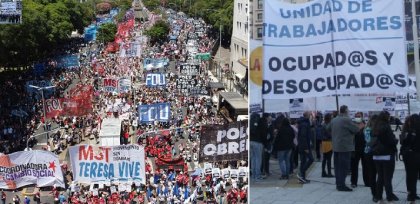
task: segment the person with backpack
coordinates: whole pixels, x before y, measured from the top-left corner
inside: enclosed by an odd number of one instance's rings
[[[363,180],[366,187],[367,186],[368,186],[366,166],[365,161],[364,154],[365,142],[364,133],[364,129],[360,129],[358,133],[355,134],[355,150],[352,155],[351,160],[351,187],[356,189],[358,180],[359,164],[361,160]],[[355,114],[354,122],[359,125],[364,126],[363,116],[363,112],[359,112]]]
[[[393,132],[389,123],[390,114],[386,111],[382,111],[379,115],[376,122],[373,126],[372,131],[373,135],[377,138],[376,142],[372,144],[372,148],[373,158],[378,175],[377,181],[376,192],[376,200],[382,200],[382,197],[384,186],[388,202],[389,201],[399,201],[398,197],[393,193],[392,180],[395,168],[395,154],[397,150],[396,146],[398,142]]]
[[[275,122],[279,127],[278,131],[276,135],[274,143],[274,147],[277,152],[278,156],[279,164],[281,171],[282,175],[279,179],[289,179],[289,175],[291,171],[290,163],[291,153],[293,146],[293,141],[295,136],[295,132],[291,126],[288,118],[285,118],[281,120],[276,120]]]
[[[411,116],[407,125],[408,129],[406,129],[406,124],[404,124],[403,132],[406,133],[405,137],[401,138],[401,148],[400,153],[402,156],[405,167],[406,173],[406,185],[408,194],[407,201],[411,202],[415,202],[416,198],[418,198],[416,194],[417,188],[417,180],[418,173],[420,169],[420,115],[415,114]]]
[[[323,154],[322,167],[322,177],[327,177],[329,178],[334,177],[331,172],[331,163],[333,151],[332,150],[331,134],[326,129],[332,119],[332,115],[329,113],[324,116],[324,122],[322,126],[323,130],[322,129],[323,133],[321,148]],[[324,169],[327,167],[327,170]]]
[[[374,125],[376,121],[378,116],[377,115],[373,115],[369,120],[366,125],[364,129],[365,148],[364,150],[365,164],[367,175],[367,183],[371,190],[372,198],[373,202],[378,202],[378,200],[376,197],[376,179],[377,173],[374,161],[373,162],[372,147],[373,141],[377,139],[372,133],[372,128]]]

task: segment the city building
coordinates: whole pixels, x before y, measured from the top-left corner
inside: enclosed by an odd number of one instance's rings
[[[240,94],[247,100],[248,94],[248,49],[249,27],[248,22],[249,18],[248,14],[249,10],[248,0],[234,0],[234,7],[233,28],[231,42],[231,55],[230,57],[231,77],[233,84],[231,87],[231,90]]]

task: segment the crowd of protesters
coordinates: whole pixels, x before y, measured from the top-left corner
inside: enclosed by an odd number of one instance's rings
[[[251,158],[251,179],[257,182],[263,180],[271,173],[267,164],[271,155],[275,155],[279,162],[281,173],[280,179],[288,179],[295,176],[303,185],[311,182],[306,176],[308,169],[316,159],[322,162],[321,176],[327,178],[335,178],[336,187],[338,191],[350,192],[359,185],[358,180],[360,162],[362,167],[362,180],[364,185],[370,188],[373,202],[377,203],[384,199],[383,192],[385,188],[385,199],[390,202],[400,200],[393,192],[392,180],[395,168],[395,162],[399,159],[403,161],[406,173],[407,201],[414,203],[418,199],[416,185],[420,175],[420,141],[419,134],[420,117],[417,113],[407,117],[398,140],[391,126],[389,112],[383,111],[366,118],[362,112],[355,113],[353,118],[350,118],[348,106],[343,105],[338,112],[326,113],[326,114],[306,112],[298,119],[290,119],[284,114],[271,114],[265,113],[261,116],[257,114],[252,114],[250,122]],[[350,172],[350,188],[346,184],[345,179]],[[397,145],[399,140],[401,147],[398,152]],[[332,172],[332,163],[335,168]]]
[[[137,34],[150,27],[153,22],[147,22],[143,24],[135,24],[125,32],[117,35],[121,40],[121,44],[133,42],[137,37],[142,37],[141,56],[123,56],[118,52],[109,52],[103,44],[87,43],[83,54],[81,46],[72,46],[66,53],[81,54],[80,67],[59,71],[56,60],[49,60],[43,76],[32,77],[27,75],[2,81],[0,96],[6,100],[1,100],[0,121],[1,152],[7,154],[24,148],[17,139],[26,140],[42,126],[46,126],[45,131],[50,131],[48,143],[43,149],[60,154],[69,146],[89,140],[99,141],[98,135],[104,118],[116,117],[122,119],[121,144],[128,144],[132,141],[145,147],[146,175],[146,185],[134,183],[130,184],[123,191],[110,183],[92,190],[91,186],[83,186],[72,180],[73,174],[66,164],[61,165],[68,185],[66,192],[61,189],[53,188],[52,195],[57,203],[193,203],[203,201],[209,203],[247,203],[248,179],[245,171],[232,176],[215,175],[210,171],[199,168],[198,157],[201,125],[223,124],[227,121],[215,110],[213,102],[208,95],[191,94],[177,89],[176,82],[180,72],[180,66],[184,63],[196,63],[200,65],[200,76],[196,76],[198,83],[206,85],[212,80],[208,73],[209,62],[193,59],[194,54],[210,52],[215,40],[208,36],[210,28],[202,20],[189,18],[172,10],[163,10],[170,17],[166,20],[170,25],[171,30],[166,41],[150,45],[146,38]],[[55,88],[46,98],[72,98],[72,91],[90,85],[94,86],[92,101],[93,112],[82,116],[56,116],[52,118],[44,118],[40,93],[27,94],[25,84],[26,80],[49,80]],[[146,72],[142,65],[145,58],[171,59],[175,67],[166,66],[148,71],[164,73],[167,79],[166,86],[150,87],[145,84]],[[138,113],[136,109],[137,105],[151,104],[169,102],[172,114],[168,121],[140,122]],[[101,88],[101,77],[129,77],[134,85],[125,93],[108,93]],[[212,168],[246,169],[248,163],[244,161],[212,162]],[[160,159],[179,160],[181,165],[166,165],[161,167],[157,161]],[[9,117],[16,108],[28,114],[21,117]],[[39,192],[32,200],[42,202]],[[130,21],[132,10],[126,14],[126,22]],[[58,129],[51,130],[51,126],[58,126]],[[28,126],[19,125],[19,120]],[[176,35],[176,40],[170,37]]]

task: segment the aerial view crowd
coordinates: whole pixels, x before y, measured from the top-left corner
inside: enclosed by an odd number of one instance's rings
[[[134,9],[128,10],[123,22],[118,23],[118,30],[114,43],[106,44],[99,42],[74,39],[71,44],[60,52],[59,59],[52,57],[41,64],[42,68],[16,74],[1,81],[0,102],[0,152],[7,155],[18,151],[40,149],[62,155],[71,147],[79,144],[105,146],[100,134],[107,119],[119,119],[121,127],[117,143],[123,145],[136,144],[144,147],[145,177],[142,182],[132,181],[105,181],[86,183],[77,181],[72,163],[65,159],[60,161],[66,188],[55,186],[51,189],[43,188],[32,196],[23,196],[17,192],[13,199],[14,203],[43,203],[42,191],[51,191],[50,197],[57,203],[194,203],[198,202],[217,203],[247,203],[248,188],[247,171],[247,158],[203,163],[199,160],[201,128],[207,125],[224,125],[228,122],[219,114],[211,97],[215,90],[208,89],[208,83],[212,81],[209,61],[196,56],[211,52],[216,41],[209,33],[212,28],[200,19],[190,18],[183,13],[161,8],[162,15],[144,10],[150,15],[147,21],[134,20]],[[167,40],[152,43],[143,33],[159,21],[163,21],[169,25],[170,29]],[[6,194],[2,192],[2,200],[6,201]],[[46,136],[45,143],[39,141]],[[224,170],[233,170],[226,174]],[[72,60],[77,56],[77,61]]]

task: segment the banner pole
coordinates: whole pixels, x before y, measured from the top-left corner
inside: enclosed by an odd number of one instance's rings
[[[331,33],[331,49],[332,53],[334,66],[333,67],[334,78],[336,83],[335,86],[335,91],[336,109],[338,113],[339,111],[339,105],[338,92],[337,87],[338,89],[338,84],[336,70],[336,60],[334,42],[334,35],[332,31]],[[329,12],[330,16],[330,20],[332,20],[332,11],[330,10]]]

